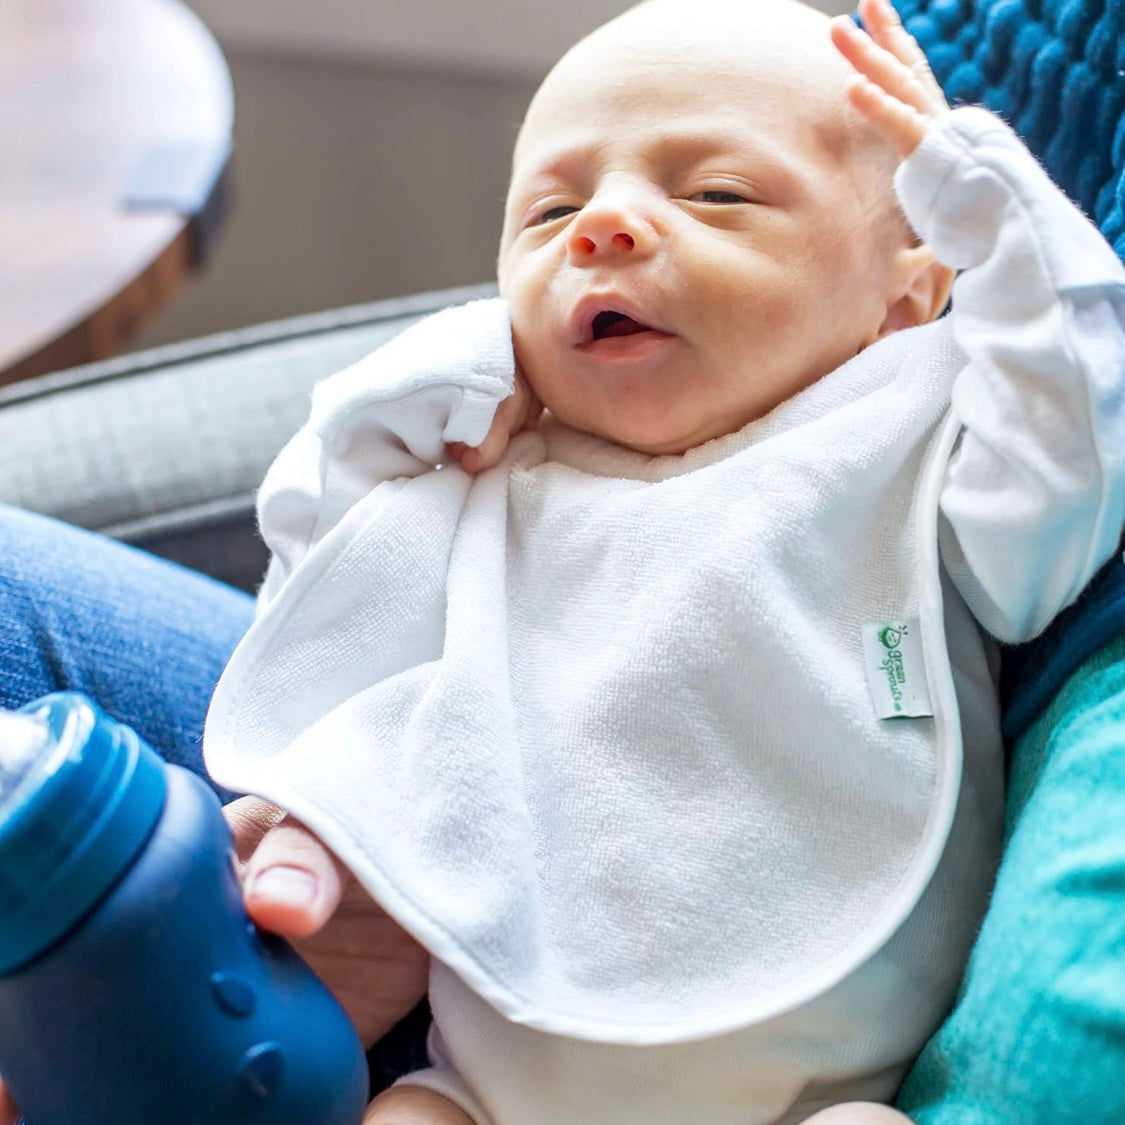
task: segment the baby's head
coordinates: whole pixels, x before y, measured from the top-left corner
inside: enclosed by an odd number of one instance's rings
[[[820,378],[887,332],[931,320],[944,306],[949,276],[913,238],[893,199],[894,157],[844,99],[850,69],[830,43],[828,17],[793,0],[718,0],[701,8],[689,0],[649,0],[594,32],[564,55],[536,93],[517,142],[499,258],[500,291],[509,299],[517,356],[527,379],[551,412],[562,421],[645,453],[676,453],[739,429]]]

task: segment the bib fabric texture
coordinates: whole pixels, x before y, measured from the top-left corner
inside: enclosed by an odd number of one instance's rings
[[[952,378],[964,361],[940,324],[915,337],[891,337],[754,426],[679,458],[651,459],[560,428],[514,441],[505,463],[472,481],[458,470],[435,471],[371,494],[345,516],[281,590],[230,666],[221,697],[235,720],[219,737],[287,788],[287,807],[319,828],[328,813],[334,850],[433,953],[511,1019],[555,1033],[633,1043],[703,1037],[763,1019],[831,986],[883,943],[920,896],[942,851],[959,786],[958,716],[942,640],[934,540],[936,490],[924,515],[931,558],[919,562],[916,485],[946,410]],[[916,616],[928,569],[936,690],[934,718],[885,722],[873,710],[861,656],[864,625]]]

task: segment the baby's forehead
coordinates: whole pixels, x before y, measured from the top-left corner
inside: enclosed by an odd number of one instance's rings
[[[567,52],[542,83],[531,104],[517,144],[516,155],[547,132],[564,132],[580,124],[586,132],[611,131],[624,121],[638,122],[647,107],[668,119],[715,119],[738,113],[830,131],[846,122],[843,93],[850,70],[831,45],[827,17],[792,0],[720,0],[704,9],[683,0],[649,0],[593,32]]]
[[[851,72],[830,42],[830,17],[798,0],[713,0],[702,6],[694,0],[646,0],[582,38],[560,60],[559,69],[576,63],[580,70],[613,65],[616,60],[651,60],[652,65],[689,68],[702,75],[717,68],[727,73],[767,72],[769,81],[786,86],[801,82],[810,83],[827,78],[839,81]]]
[[[709,152],[740,149],[750,156],[768,156],[781,150],[791,155],[834,164],[847,162],[856,146],[852,133],[859,120],[833,84],[803,81],[798,69],[778,64],[750,66],[742,56],[725,50],[707,55],[647,48],[608,58],[575,57],[548,78],[531,105],[515,146],[514,168],[549,165],[567,154],[601,154],[642,142],[671,158],[705,157]]]

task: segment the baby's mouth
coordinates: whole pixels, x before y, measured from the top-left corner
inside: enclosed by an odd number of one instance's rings
[[[606,310],[597,314],[592,323],[592,340],[595,341],[606,338],[626,336],[653,331],[648,325],[644,324],[625,314],[610,310]]]
[[[651,346],[671,338],[671,334],[663,327],[638,318],[648,309],[639,309],[623,296],[619,297],[608,294],[587,294],[574,309],[571,319],[571,345],[602,359],[613,356],[617,359],[635,358]]]

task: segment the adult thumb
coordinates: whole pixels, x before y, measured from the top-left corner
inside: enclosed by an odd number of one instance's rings
[[[333,917],[351,875],[320,840],[299,821],[287,816],[263,835],[243,870],[243,892],[245,908],[254,922],[264,929],[291,940],[304,939],[319,931]]]

